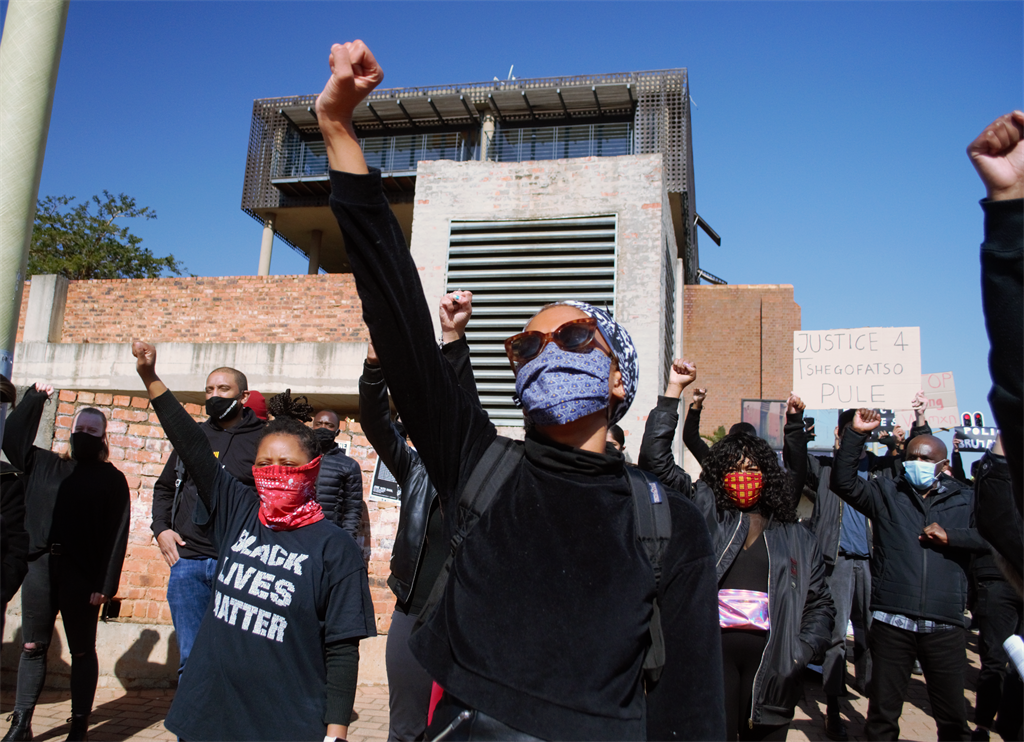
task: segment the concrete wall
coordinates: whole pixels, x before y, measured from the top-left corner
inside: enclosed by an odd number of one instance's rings
[[[616,315],[630,332],[639,353],[641,370],[636,400],[621,424],[634,456],[638,453],[644,422],[665,382],[663,371],[666,352],[674,343],[666,336],[662,317],[674,295],[666,283],[669,272],[675,270],[674,246],[668,236],[675,234],[663,178],[661,154],[651,155],[509,163],[432,161],[418,164],[411,250],[421,275],[428,304],[433,306],[444,292],[450,220],[457,219],[535,219],[613,214],[618,216],[616,295]],[[435,316],[435,331],[440,329]]]

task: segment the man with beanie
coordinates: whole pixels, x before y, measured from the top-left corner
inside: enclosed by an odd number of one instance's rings
[[[196,525],[192,518],[197,500],[197,489],[173,451],[154,487],[152,529],[162,554],[170,569],[167,594],[180,653],[179,675],[184,667],[212,594],[217,552],[204,528]],[[251,487],[254,483],[252,472],[257,444],[264,424],[245,404],[249,396],[247,381],[243,372],[222,366],[209,374],[205,388],[207,420],[201,425],[221,465],[237,479]]]
[[[359,464],[351,458],[335,442],[340,426],[340,417],[334,412],[326,408],[315,415],[312,424],[314,433],[320,445],[322,456],[319,475],[316,484],[317,498],[326,515],[356,540],[362,519],[363,487],[362,473]]]

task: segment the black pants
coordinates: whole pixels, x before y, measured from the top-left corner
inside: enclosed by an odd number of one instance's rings
[[[386,665],[389,689],[389,742],[409,742],[420,738],[426,727],[432,684],[432,680],[409,650],[408,641],[417,617],[403,613],[396,609],[393,613],[386,646]]]
[[[835,605],[836,614],[832,638],[833,644],[826,652],[822,667],[824,692],[829,696],[841,697],[847,695],[846,678],[846,638],[848,622],[852,620],[854,631],[854,663],[857,685],[862,689],[866,688],[870,679],[871,663],[868,634],[871,622],[871,613],[869,608],[871,589],[870,560],[849,558],[841,554],[836,557],[836,563],[828,567],[826,580]]]
[[[981,666],[977,681],[977,693],[974,722],[979,726],[991,729],[1003,697],[1004,679],[1007,673],[1009,659],[1002,645],[1006,638],[1020,630],[1023,608],[1021,599],[1007,582],[1002,580],[982,581],[978,585],[975,612],[979,627],[979,650]],[[1019,709],[1023,700],[1017,698],[1015,704]]]
[[[865,733],[868,740],[896,740],[899,736],[899,720],[915,657],[919,660],[922,668],[939,740],[968,740],[969,736],[964,697],[964,678],[966,663],[966,644],[964,630],[959,628],[931,633],[919,633],[901,629],[874,619],[869,633],[873,662],[869,693],[870,700]]]
[[[722,630],[722,647],[724,666],[726,723],[726,740],[785,740],[787,735],[789,724],[779,726],[765,725],[751,725],[753,683],[767,642],[767,632],[740,630]]]
[[[23,650],[19,665],[15,709],[24,711],[34,707],[43,687],[46,671],[46,650],[52,640],[57,613],[60,612],[72,660],[71,685],[73,714],[91,714],[98,676],[98,661],[95,647],[99,607],[88,603],[92,590],[84,578],[74,567],[74,558],[45,555],[29,564],[29,569],[21,589],[22,599],[22,631],[24,644],[36,644],[35,650]]]

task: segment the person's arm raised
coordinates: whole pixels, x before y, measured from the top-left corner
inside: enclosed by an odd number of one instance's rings
[[[834,460],[831,474],[830,489],[856,509],[869,517],[877,517],[883,508],[884,498],[880,488],[879,480],[862,480],[858,474],[858,466],[863,447],[870,433],[880,425],[881,417],[876,410],[858,409],[851,424],[842,437],[842,442]]]
[[[383,71],[365,43],[360,40],[333,45],[329,57],[331,75],[315,104],[318,125],[323,136],[331,169],[354,174],[367,174],[368,170],[352,121],[353,111],[383,79]]]

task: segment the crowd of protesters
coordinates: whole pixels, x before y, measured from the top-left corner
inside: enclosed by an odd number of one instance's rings
[[[801,398],[788,398],[782,459],[749,423],[739,423],[712,446],[700,436],[700,414],[708,389],[695,389],[681,435],[701,469],[696,480],[673,457],[679,398],[699,377],[695,364],[676,358],[632,464],[619,422],[634,401],[640,370],[629,331],[602,309],[575,300],[542,306],[521,331],[504,342],[526,426],[523,441],[500,436],[480,404],[465,334],[474,307],[472,292],[453,291],[440,299],[440,348],[415,265],[375,172],[366,167],[351,115],[384,75],[369,49],[359,41],[332,47],[329,79],[315,106],[331,169],[331,207],[341,228],[371,339],[359,384],[360,419],[364,434],[402,489],[389,583],[396,597],[386,648],[392,739],[785,740],[809,664],[821,663],[827,737],[848,740],[840,702],[847,693],[847,624],[855,627],[853,687],[868,697],[867,739],[896,739],[912,667],[920,662],[939,739],[1021,739],[1023,685],[1002,644],[1022,631],[1021,251],[1024,240],[1024,112],[1009,113],[989,126],[967,150],[987,189],[982,274],[993,386],[991,401],[1003,438],[967,478],[957,449],[951,456],[924,419],[923,398],[915,398],[916,425],[883,439],[889,450],[879,457],[865,447],[881,420],[874,409],[841,411],[833,457],[810,454]],[[376,633],[365,562],[356,542],[362,515],[362,472],[336,443],[340,417],[286,391],[265,401],[237,368],[216,368],[206,378],[206,422],[196,423],[159,378],[156,348],[140,339],[131,344],[139,375],[174,450],[154,488],[152,530],[170,572],[167,594],[179,648],[179,685],[165,723],[179,738],[193,740],[345,739],[352,716],[361,640]],[[72,657],[70,741],[86,739],[97,678],[96,630],[99,607],[116,594],[128,538],[128,483],[106,457],[106,417],[93,407],[76,411],[67,456],[33,446],[50,387],[40,383],[29,389],[7,420],[3,443],[3,603],[21,587],[23,644],[8,740],[32,740],[31,717],[45,679],[47,650],[60,612]],[[968,607],[980,631],[981,669],[972,731],[964,700]],[[801,522],[796,513],[802,494],[814,503],[811,517]],[[2,401],[13,405],[15,392],[5,378]]]

